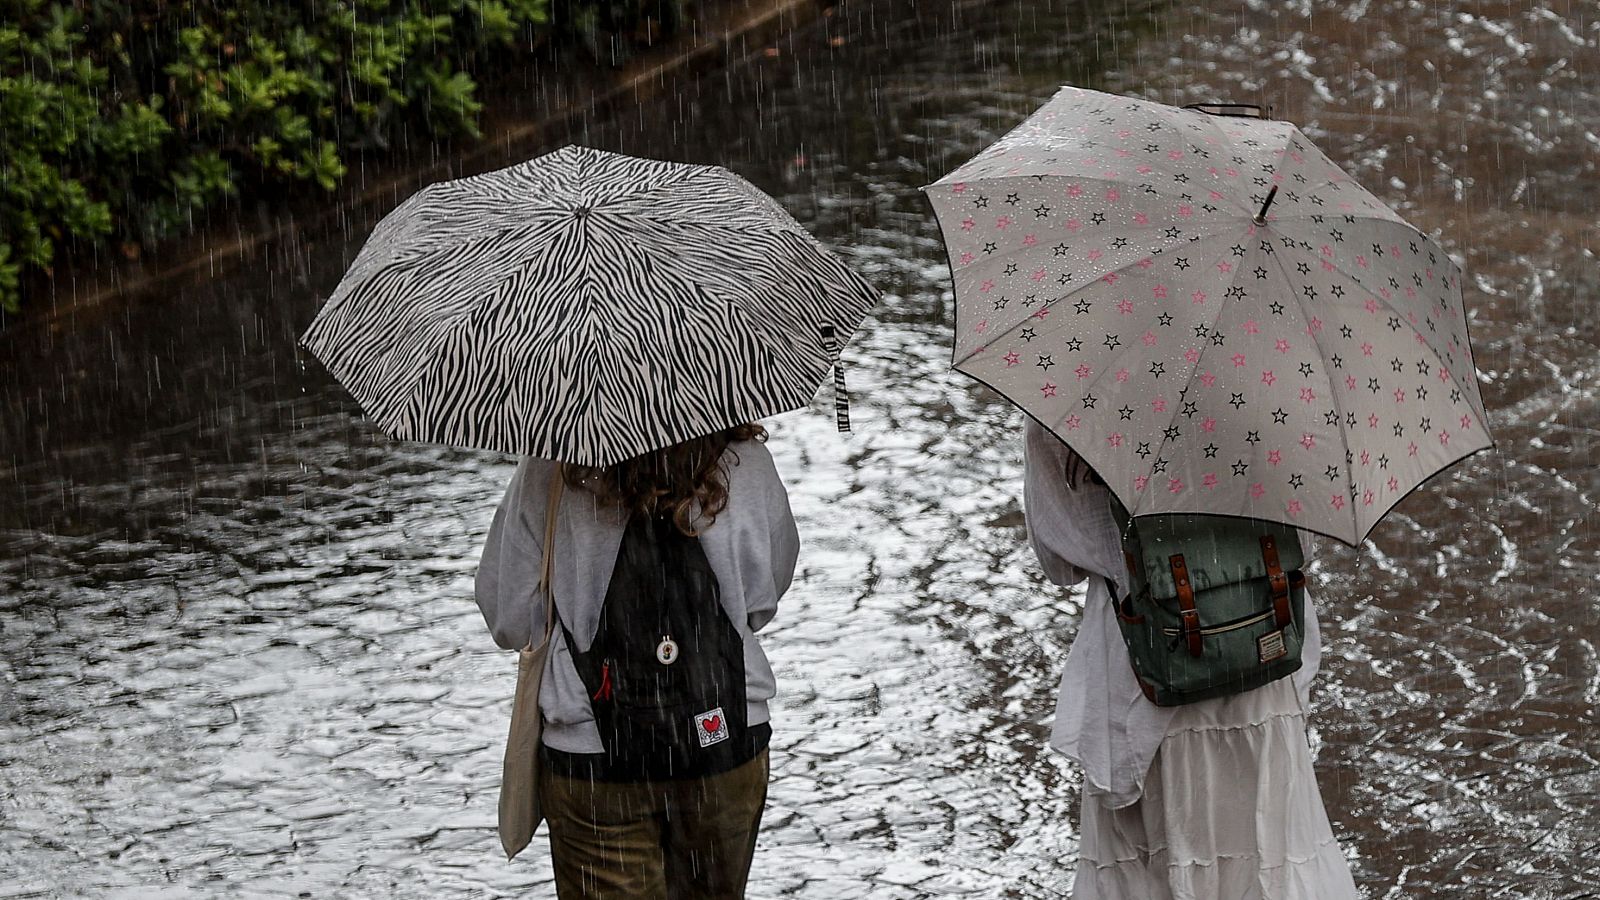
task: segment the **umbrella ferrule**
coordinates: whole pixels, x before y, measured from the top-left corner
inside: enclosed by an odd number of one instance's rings
[[[1252,221],[1258,226],[1265,226],[1267,223],[1267,212],[1275,197],[1278,191],[1278,186],[1274,185],[1269,191],[1260,209]]]

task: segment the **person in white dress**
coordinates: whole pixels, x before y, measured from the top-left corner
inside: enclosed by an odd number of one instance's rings
[[[1141,693],[1112,610],[1111,585],[1124,594],[1128,580],[1107,491],[1072,450],[1031,419],[1026,432],[1024,505],[1029,539],[1049,580],[1065,587],[1088,580],[1084,612],[1063,673],[1051,745],[1083,767],[1081,842],[1072,896],[1078,900],[1344,900],[1361,897],[1329,822],[1315,779],[1304,723],[1310,687],[1320,664],[1320,634],[1308,595],[1302,668],[1294,675],[1241,694],[1174,707],[1157,707]]]

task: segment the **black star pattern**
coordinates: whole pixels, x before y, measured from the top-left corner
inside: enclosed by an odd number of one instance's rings
[[[1232,472],[1235,477],[1243,477],[1248,471],[1249,466],[1244,460],[1237,460],[1232,466]]]
[[[1229,402],[1235,409],[1242,408],[1246,403],[1242,393],[1232,393]]]
[[[1269,308],[1273,315],[1277,315],[1279,316],[1283,315],[1284,309],[1283,304],[1277,301],[1274,301],[1269,304]]]
[[[1170,442],[1177,439],[1182,435],[1176,426],[1169,426],[1163,430],[1164,439]]]
[[[1070,249],[1068,245],[1064,243],[1059,243],[1053,247],[1055,257],[1062,257],[1066,256]]]
[[[1080,338],[1072,337],[1066,343],[1066,347],[1068,351],[1073,353],[1080,352],[1082,347],[1082,342]]]
[[[994,242],[986,242],[983,248],[982,252],[986,254],[993,254],[997,249],[997,244]]]
[[[1006,297],[1001,297],[993,302],[993,308],[996,310],[1000,310],[1005,309],[1009,301]]]
[[[1125,405],[1118,410],[1120,420],[1126,421],[1131,420],[1133,415],[1134,411],[1131,407]]]
[[[1338,415],[1336,411],[1328,410],[1330,411],[1325,412],[1325,424],[1331,426],[1336,426],[1338,423]]]
[[[1082,398],[1082,405],[1084,409],[1094,409],[1098,399],[1092,395],[1087,395]]]
[[[1289,477],[1288,482],[1291,487],[1297,490],[1303,486],[1303,478],[1298,472]]]
[[[1181,413],[1186,417],[1192,418],[1197,412],[1197,405],[1191,401],[1185,401],[1183,405]]]
[[[1369,377],[1367,385],[1369,391],[1375,394],[1381,389],[1380,381],[1374,377]]]
[[[1336,466],[1330,465],[1325,468],[1325,475],[1330,481],[1337,480],[1339,474],[1339,470]]]
[[[1378,458],[1378,463],[1381,470],[1387,470],[1389,463],[1389,458],[1385,455],[1380,455]]]
[[[1117,237],[1111,241],[1110,246],[1114,249],[1123,249],[1129,244],[1129,240],[1125,237]]]
[[[1146,442],[1143,442],[1137,445],[1136,454],[1142,458],[1147,458],[1151,453],[1150,444]]]
[[[1205,458],[1216,458],[1219,449],[1217,445],[1213,444],[1207,444],[1204,449]]]
[[[1298,370],[1304,377],[1309,377],[1314,373],[1314,369],[1312,365],[1308,363],[1300,363],[1298,369]]]
[[[1158,316],[1158,325],[1165,327],[1171,327],[1174,318],[1169,314],[1164,312]]]
[[[1397,423],[1393,427],[1393,435],[1398,438],[1404,436],[1405,430],[1403,426]]]
[[[987,208],[989,204],[989,199],[985,196],[979,196],[972,201],[975,208]]]
[[[1254,444],[1260,442],[1259,431],[1247,431],[1246,439],[1247,443]]]
[[[1180,270],[1185,270],[1190,267],[1190,264],[1186,258],[1179,257],[1175,258],[1174,265]]]
[[[1151,362],[1149,370],[1154,377],[1159,378],[1164,372],[1164,365],[1159,362]]]
[[[1287,420],[1287,414],[1285,410],[1280,407],[1272,413],[1272,417],[1275,424],[1285,424]]]
[[[1299,273],[1303,275],[1309,274],[1310,268],[1308,264],[1302,261],[1296,263],[1296,267]]]
[[[1031,327],[1023,328],[1019,335],[1024,342],[1031,342],[1036,336],[1035,329]]]
[[[1004,270],[1004,274],[1009,275],[1015,274],[1018,270],[1018,265],[1014,262],[1009,262]]]
[[[1092,303],[1086,299],[1081,298],[1074,303],[1075,314],[1087,314],[1092,309]]]
[[[1163,232],[1168,239],[1177,239],[1182,233],[1177,227],[1170,227]]]
[[[1090,220],[1091,224],[1098,225],[1103,224],[1106,220],[1106,218],[1102,212],[1096,212],[1090,216]]]
[[[1267,276],[1267,270],[1262,267],[1256,267],[1253,272],[1258,280],[1264,280]]]
[[[1004,202],[1010,205],[1014,205],[1021,201],[1018,193],[1009,193]]]
[[[1167,469],[1169,461],[1164,458],[1160,458],[1158,457],[1152,467],[1152,474],[1159,474],[1164,473]]]
[[[1103,344],[1109,349],[1116,349],[1120,344],[1119,337],[1116,335],[1106,334]]]
[[[1343,325],[1340,329],[1341,337],[1348,339],[1353,338],[1353,329],[1348,325]]]
[[[1231,254],[1236,257],[1241,257],[1245,255],[1245,248],[1238,244],[1231,246]]]

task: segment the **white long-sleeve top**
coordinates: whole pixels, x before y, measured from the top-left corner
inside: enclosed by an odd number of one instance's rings
[[[723,458],[728,480],[728,504],[712,524],[703,528],[699,540],[718,582],[721,604],[743,639],[748,722],[752,725],[768,721],[767,701],[775,694],[775,676],[755,634],[775,616],[778,602],[791,583],[800,543],[785,489],[767,449],[757,441],[731,444]],[[518,467],[491,524],[476,578],[476,600],[495,642],[504,649],[521,649],[539,642],[544,632],[545,595],[539,588],[550,478],[556,463],[527,457]],[[626,514],[583,490],[565,489],[557,516],[552,577],[558,621],[572,633],[581,652],[592,644],[627,522]],[[570,753],[604,752],[587,694],[559,631],[552,638],[539,698],[544,721],[543,744]]]
[[[1087,790],[1102,795],[1106,807],[1120,808],[1136,802],[1142,794],[1146,774],[1177,708],[1157,706],[1145,698],[1133,673],[1130,657],[1116,621],[1108,582],[1115,584],[1118,595],[1126,593],[1128,579],[1106,487],[1093,483],[1069,484],[1068,471],[1082,471],[1072,450],[1042,426],[1029,419],[1026,429],[1024,503],[1028,537],[1046,576],[1057,585],[1068,586],[1090,579],[1081,622],[1067,658],[1059,692],[1051,745],[1083,767]],[[1303,665],[1293,676],[1303,709],[1308,704],[1310,687],[1320,665],[1320,631],[1308,593],[1306,599]]]

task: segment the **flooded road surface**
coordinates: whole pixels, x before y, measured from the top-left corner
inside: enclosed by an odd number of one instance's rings
[[[793,47],[649,101],[640,113],[572,137],[622,152],[726,163],[772,193],[886,291],[886,301],[848,352],[857,432],[838,436],[823,405],[770,423],[805,541],[801,574],[765,638],[778,672],[772,796],[750,895],[760,898],[1054,898],[1071,890],[1077,773],[1043,748],[1061,664],[1082,599],[1046,586],[1022,540],[1018,414],[946,368],[950,299],[937,229],[917,189],[967,158],[1067,82],[1174,100],[1265,100],[1463,259],[1486,404],[1500,444],[1405,501],[1360,552],[1328,547],[1317,566],[1329,645],[1313,723],[1321,789],[1363,889],[1373,898],[1580,898],[1600,894],[1600,766],[1595,435],[1600,392],[1595,160],[1600,157],[1600,5],[1301,0],[1228,9],[998,0],[926,8],[859,2]],[[368,431],[351,403],[292,343],[359,245],[366,222],[343,239],[279,247],[245,271],[128,309],[85,314],[73,327],[8,335],[0,421],[0,733],[0,897],[548,897],[549,873],[540,846],[508,866],[492,832],[514,661],[492,648],[470,597],[477,553],[510,460],[390,441]]]

